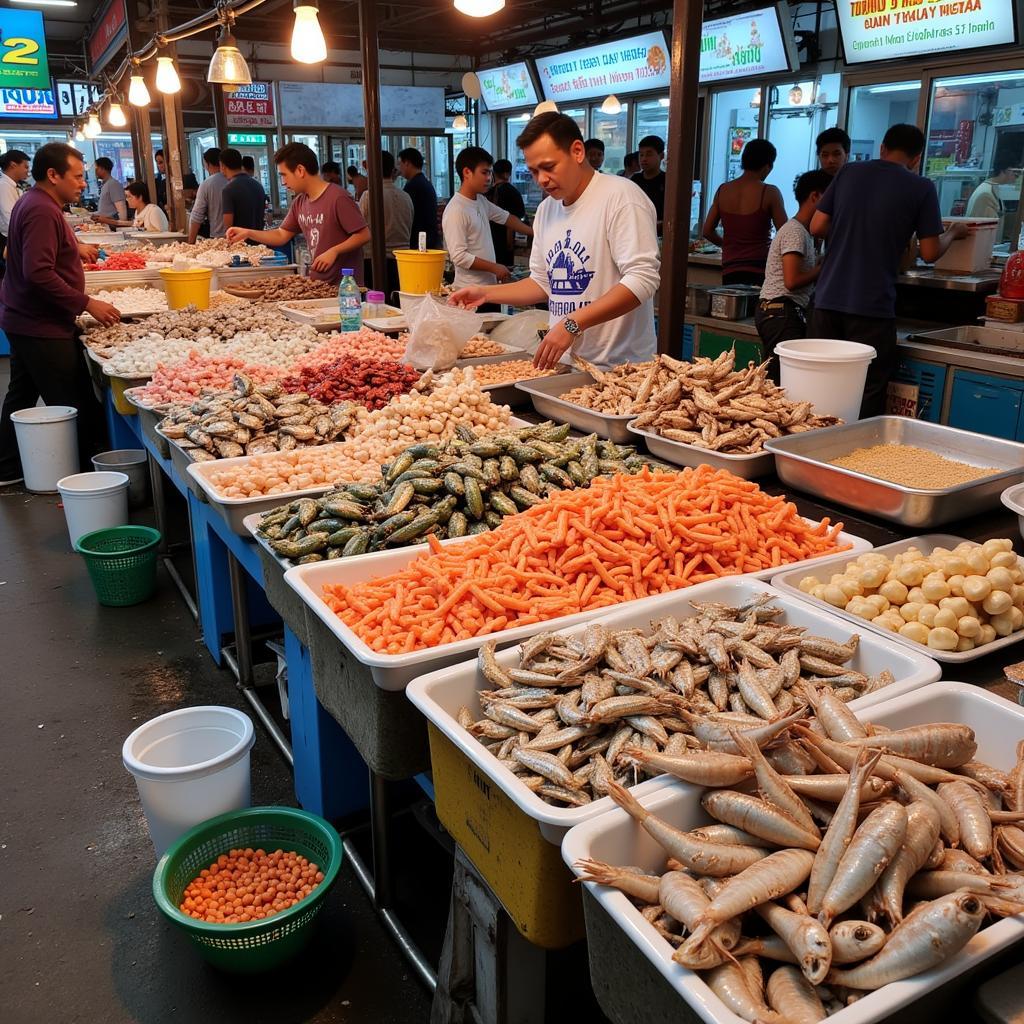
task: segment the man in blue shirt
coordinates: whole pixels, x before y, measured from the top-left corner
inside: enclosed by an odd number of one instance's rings
[[[886,390],[897,363],[895,307],[896,282],[907,247],[916,234],[922,259],[930,263],[939,259],[956,239],[968,236],[969,228],[959,223],[944,231],[935,185],[917,171],[925,143],[924,135],[915,125],[897,124],[886,131],[877,160],[849,163],[839,172],[821,200],[811,222],[811,234],[827,239],[827,252],[818,281],[807,337],[856,341],[873,346],[878,354],[869,366],[860,417],[880,415],[884,412]]]
[[[410,243],[411,249],[417,249],[420,232],[426,232],[426,245],[428,249],[439,249],[437,197],[433,186],[423,173],[424,159],[422,153],[413,147],[402,150],[398,155],[397,168],[399,173],[406,181],[404,189],[413,201],[414,215]]]

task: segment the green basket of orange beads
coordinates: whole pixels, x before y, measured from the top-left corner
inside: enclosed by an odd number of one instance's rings
[[[160,859],[153,877],[153,894],[159,908],[173,923],[186,932],[209,962],[221,969],[239,973],[254,973],[272,969],[298,953],[309,939],[316,918],[341,866],[343,847],[335,828],[318,816],[290,807],[255,807],[227,813],[201,823],[179,838]]]

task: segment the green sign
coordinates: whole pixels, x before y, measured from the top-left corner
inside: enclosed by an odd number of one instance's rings
[[[49,90],[51,86],[45,41],[43,15],[37,11],[2,8],[0,12],[0,88],[24,88]]]
[[[229,145],[235,146],[240,145],[265,146],[267,142],[267,137],[265,134],[243,133],[228,133],[228,139]]]

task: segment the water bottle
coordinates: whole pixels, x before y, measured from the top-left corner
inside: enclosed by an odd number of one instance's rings
[[[341,332],[354,332],[360,330],[362,323],[362,311],[360,290],[354,278],[354,271],[350,269],[343,269],[343,276],[340,282],[338,292],[338,300]]]

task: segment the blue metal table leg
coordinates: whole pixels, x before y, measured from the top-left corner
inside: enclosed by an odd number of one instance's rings
[[[202,632],[205,645],[217,665],[222,665],[222,638],[233,630],[233,620],[227,549],[210,525],[202,504],[188,491],[188,498],[196,572],[196,586]]]
[[[310,654],[291,630],[285,626],[285,649],[288,672],[289,711],[296,797],[303,808],[333,820],[367,808],[369,804],[369,771],[353,744],[338,724],[319,703],[314,690]]]

